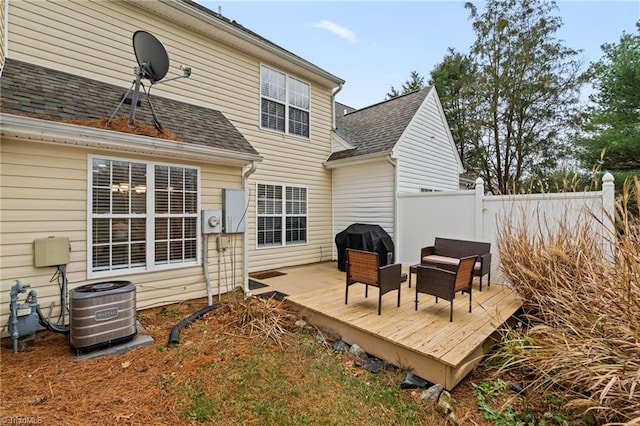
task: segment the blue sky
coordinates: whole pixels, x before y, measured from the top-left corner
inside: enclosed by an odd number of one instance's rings
[[[346,81],[343,89],[337,96],[338,101],[356,108],[360,108],[382,101],[392,85],[398,88],[408,79],[411,71],[416,70],[428,80],[429,72],[445,55],[449,46],[466,53],[475,39],[468,12],[464,7],[464,1],[414,1],[398,2],[376,1],[281,1],[197,1],[215,12],[222,6],[222,14],[288,50]],[[635,32],[635,24],[640,18],[640,1],[564,1],[557,2],[564,25],[556,35],[570,48],[583,50],[581,56],[585,64],[599,59],[602,53],[600,46],[604,43],[616,43],[624,31]],[[482,11],[482,2],[474,2]]]

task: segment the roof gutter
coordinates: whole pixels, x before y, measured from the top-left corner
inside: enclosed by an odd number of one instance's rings
[[[252,162],[262,161],[262,157],[257,154],[236,152],[217,148],[144,136],[88,127],[3,113],[0,113],[0,122],[2,122],[1,134],[3,138],[14,138],[29,142],[82,147],[122,152],[184,159],[194,161],[204,161],[217,164],[242,166]]]

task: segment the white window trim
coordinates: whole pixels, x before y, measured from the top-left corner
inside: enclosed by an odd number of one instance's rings
[[[312,87],[311,83],[265,63],[260,63],[259,72],[258,105],[259,103],[259,115],[258,119],[259,127],[262,130],[292,137],[307,141],[311,140],[312,132],[311,133],[312,123],[312,95],[311,97]],[[279,72],[285,75],[285,119],[285,131],[281,131],[262,126],[262,68],[263,66],[275,71]],[[288,79],[291,78],[297,80],[308,85],[309,87],[309,107],[307,111],[309,115],[309,136],[304,136],[292,133],[289,132],[289,107],[300,108],[289,103]],[[271,98],[265,98],[271,100]],[[281,101],[273,100],[277,102]]]
[[[309,212],[309,187],[305,185],[290,184],[269,182],[256,182],[255,187],[255,248],[258,250],[265,250],[277,248],[296,247],[308,246],[309,244],[310,227]],[[258,185],[265,185],[278,186],[282,187],[283,198],[282,201],[282,212],[280,216],[282,219],[282,231],[281,244],[268,245],[260,246],[258,242],[258,236],[259,232],[258,219],[261,216],[268,216],[258,214]],[[286,187],[304,188],[306,191],[306,212],[305,216],[307,220],[306,233],[306,241],[302,243],[294,243],[286,244]]]
[[[131,158],[89,154],[87,158],[87,194],[86,251],[86,269],[87,279],[102,278],[110,278],[119,276],[188,268],[201,265],[202,261],[201,249],[202,243],[200,214],[202,193],[201,183],[202,179],[201,170],[199,166],[143,160]],[[102,159],[114,161],[132,162],[146,165],[150,171],[147,176],[147,194],[152,194],[155,183],[155,165],[195,169],[197,173],[197,181],[196,186],[197,190],[196,211],[197,218],[196,223],[196,260],[190,262],[172,263],[156,265],[154,261],[155,245],[155,222],[154,197],[148,195],[146,201],[147,206],[146,211],[147,220],[146,235],[146,259],[151,259],[145,267],[132,268],[97,272],[93,272],[93,250],[92,235],[93,225],[92,221],[93,217],[92,207],[93,203],[93,159]]]

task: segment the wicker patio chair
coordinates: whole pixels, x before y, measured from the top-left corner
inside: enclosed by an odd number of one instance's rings
[[[348,304],[348,297],[349,287],[356,283],[360,283],[365,284],[365,297],[368,297],[368,286],[379,287],[378,308],[378,315],[381,315],[381,305],[382,295],[394,290],[398,290],[398,297],[397,306],[400,307],[401,264],[395,264],[379,267],[378,256],[376,252],[369,252],[352,249],[346,249],[346,281],[345,304]]]
[[[415,311],[418,309],[418,294],[423,293],[436,296],[436,304],[439,298],[441,298],[450,301],[450,323],[453,319],[453,301],[456,292],[460,291],[469,293],[469,311],[471,314],[473,269],[478,256],[469,256],[461,259],[455,272],[433,267],[417,265],[416,282]]]

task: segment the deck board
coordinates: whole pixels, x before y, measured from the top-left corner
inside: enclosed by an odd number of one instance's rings
[[[345,273],[337,270],[334,261],[319,264],[281,269],[286,275],[262,280],[269,285],[264,291],[277,290],[289,295],[286,301],[312,323],[338,333],[349,344],[357,343],[369,353],[404,368],[410,368],[419,376],[427,380],[443,384],[447,389],[451,389],[474,367],[480,362],[485,343],[496,331],[521,305],[521,301],[513,290],[506,286],[494,283],[478,292],[479,281],[474,282],[472,313],[468,313],[468,294],[460,294],[454,301],[453,322],[449,322],[449,302],[441,299],[437,304],[433,296],[420,294],[417,312],[415,308],[415,288],[408,288],[408,282],[403,282],[401,290],[401,305],[397,307],[397,292],[389,292],[382,297],[382,315],[377,315],[378,289],[369,286],[369,296],[365,298],[365,286],[358,284],[350,286],[348,304],[345,304]]]

